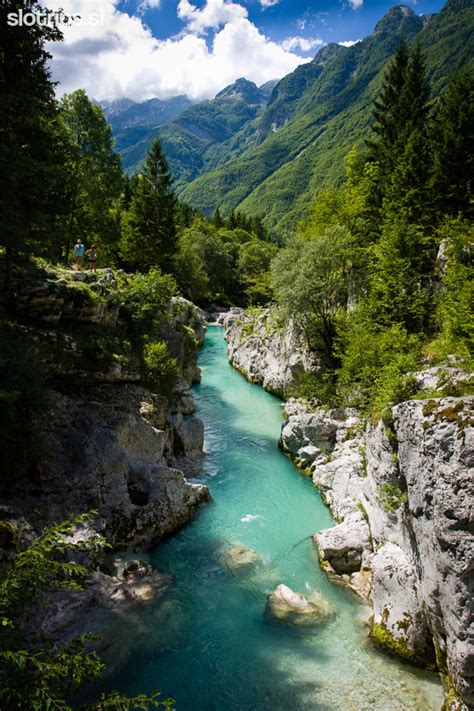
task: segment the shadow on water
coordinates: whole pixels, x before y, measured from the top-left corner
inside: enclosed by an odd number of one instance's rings
[[[160,690],[176,699],[176,707],[188,711],[267,710],[278,711],[334,711],[342,708],[357,711],[434,711],[441,696],[433,679],[407,670],[399,663],[385,658],[364,641],[367,636],[359,619],[362,608],[345,591],[330,584],[318,565],[310,536],[333,522],[310,481],[298,474],[276,445],[282,420],[282,403],[259,387],[250,384],[228,365],[221,329],[211,328],[199,358],[204,380],[195,389],[198,414],[205,423],[206,452],[201,479],[210,485],[214,501],[200,511],[192,524],[149,553],[156,568],[175,577],[175,584],[161,601],[145,606],[125,621],[115,643],[128,657],[106,685],[130,694]],[[300,592],[322,591],[338,613],[335,619],[310,630],[298,630],[274,620],[265,613],[266,597],[281,581]],[[225,552],[236,546],[250,547],[257,558],[254,568],[246,570],[228,569]]]

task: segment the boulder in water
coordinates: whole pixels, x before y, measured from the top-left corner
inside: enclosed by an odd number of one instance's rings
[[[124,581],[126,588],[126,594],[132,601],[141,602],[149,601],[160,596],[169,588],[173,581],[173,577],[158,572],[150,565],[139,560],[131,560],[126,563],[124,568],[123,575]]]
[[[259,565],[262,561],[257,552],[250,548],[243,546],[234,546],[225,552],[224,559],[225,564],[228,569],[233,572],[237,572],[246,569],[253,568]]]
[[[307,597],[300,593],[294,591],[284,584],[280,584],[267,598],[267,611],[276,619],[281,621],[299,626],[314,626],[331,617],[335,614],[333,609],[329,603],[321,594],[316,592]]]

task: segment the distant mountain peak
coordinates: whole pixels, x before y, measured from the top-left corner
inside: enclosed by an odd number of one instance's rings
[[[222,98],[240,98],[250,104],[257,104],[262,103],[264,97],[255,83],[243,78],[239,78],[232,84],[226,87],[216,95],[215,99]]]
[[[413,9],[405,5],[398,5],[390,9],[375,26],[375,33],[388,32],[394,32],[402,30],[407,23],[410,24],[414,21],[421,24],[421,19],[416,14]]]
[[[347,48],[342,45],[335,43],[330,42],[319,49],[312,61],[316,64],[323,64],[325,63],[334,56],[340,51],[343,51]]]

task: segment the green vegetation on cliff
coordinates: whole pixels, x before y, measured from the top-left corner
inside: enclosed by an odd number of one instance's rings
[[[305,378],[303,390],[327,403],[344,403],[379,412],[417,392],[412,373],[428,362],[472,366],[473,350],[472,286],[473,278],[472,245],[472,127],[474,123],[474,97],[472,76],[467,72],[455,72],[442,97],[433,103],[421,46],[410,48],[402,41],[385,73],[378,98],[374,101],[371,136],[363,153],[352,151],[346,159],[346,177],[340,188],[330,188],[318,194],[308,220],[300,226],[299,236],[289,241],[272,263],[274,296],[285,318],[291,319],[310,350],[318,353],[323,371]],[[456,171],[447,156],[446,146],[451,145],[456,161]]]

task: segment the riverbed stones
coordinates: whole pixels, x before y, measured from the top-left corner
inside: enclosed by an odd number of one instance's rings
[[[127,586],[130,597],[138,602],[148,602],[163,594],[171,585],[173,581],[173,577],[158,572],[151,565],[139,560],[130,560],[125,564],[123,572],[123,579]]]
[[[314,593],[309,597],[294,591],[284,584],[280,584],[267,598],[267,612],[274,618],[282,622],[302,627],[311,627],[329,619],[335,614],[331,606],[323,597],[320,593]]]
[[[262,559],[256,551],[251,548],[243,546],[234,546],[224,553],[224,564],[229,571],[236,573],[253,569],[262,563]]]

